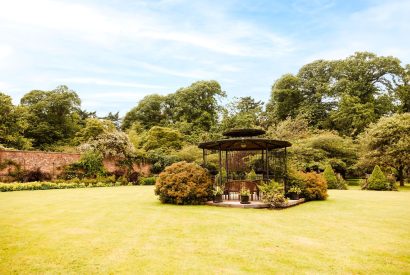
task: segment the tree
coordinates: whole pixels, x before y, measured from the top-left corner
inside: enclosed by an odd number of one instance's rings
[[[157,94],[154,94],[145,96],[141,101],[139,101],[137,106],[132,109],[126,114],[122,123],[122,128],[123,130],[131,128],[133,123],[138,122],[143,128],[147,130],[154,126],[165,126],[167,120],[165,114],[165,97]]]
[[[134,147],[125,133],[117,131],[112,132],[106,132],[99,135],[96,139],[92,140],[87,143],[81,145],[81,150],[85,152],[90,150],[103,153],[101,154],[106,158],[126,158],[133,155],[134,151]]]
[[[371,124],[369,127],[359,138],[362,148],[362,152],[360,160],[360,165],[364,167],[371,167],[376,164],[381,164],[385,166],[393,168],[396,170],[396,174],[401,186],[404,186],[405,173],[410,169],[410,113],[404,113],[402,114],[396,114],[390,117],[383,117],[376,123]]]
[[[176,130],[169,128],[165,127],[153,126],[147,133],[145,138],[146,140],[143,146],[145,150],[152,150],[161,148],[169,150],[174,149],[180,149],[182,146],[182,135]]]
[[[381,117],[391,113],[395,110],[393,94],[398,85],[400,76],[402,75],[403,69],[400,65],[400,60],[392,57],[379,57],[372,53],[364,52],[358,52],[344,60],[338,61],[335,67],[335,76],[334,94],[340,96],[341,100],[336,109],[332,111],[331,117],[336,130],[343,134],[355,137],[364,130],[365,126],[371,122],[375,122]]]
[[[248,97],[234,98],[234,101],[228,104],[226,109],[223,110],[223,117],[221,123],[221,130],[224,131],[231,129],[238,128],[253,128],[261,126],[261,118],[263,105],[263,101],[257,101],[249,96]]]
[[[332,88],[334,84],[334,70],[336,62],[334,61],[318,60],[303,66],[299,71],[297,75],[300,82],[300,91],[303,97],[303,101],[300,106],[299,114],[309,120],[309,125],[310,125],[320,128],[328,128],[328,120],[329,112],[335,107],[336,101],[334,92]]]
[[[298,116],[294,118],[288,117],[287,119],[280,122],[275,125],[268,127],[267,135],[271,138],[282,140],[294,141],[310,137],[313,133],[312,129],[309,126],[308,120],[302,116]]]
[[[296,76],[288,74],[283,76],[274,83],[272,90],[272,95],[267,107],[268,115],[273,123],[277,123],[291,117],[301,116],[307,119],[310,125],[320,129],[327,129],[336,130],[340,133],[354,138],[363,131],[367,124],[377,121],[380,117],[394,113],[398,109],[402,112],[406,112],[410,105],[410,98],[409,94],[410,88],[409,65],[405,68],[401,67],[400,62],[397,58],[380,56],[367,52],[358,52],[348,58],[334,61],[318,60],[305,65],[301,68]]]
[[[31,141],[24,137],[25,132],[29,125],[27,118],[28,114],[26,108],[19,106],[13,106],[11,97],[7,95],[0,92],[0,143],[7,147],[10,147],[18,149],[29,149],[31,146]]]
[[[119,112],[114,113],[110,112],[109,113],[106,117],[103,117],[102,119],[110,121],[114,124],[117,130],[119,130],[121,125],[121,119],[119,115]]]
[[[218,97],[224,97],[226,96],[225,92],[221,90],[221,85],[212,79],[211,81],[199,81],[192,84],[188,87],[182,88],[178,90],[173,94],[168,95],[165,101],[166,106],[165,108],[167,117],[171,120],[170,123],[182,122],[186,122],[192,125],[193,130],[209,131],[216,123],[218,118],[218,111],[220,110],[220,106],[218,102]]]
[[[356,137],[360,133],[364,131],[364,130],[370,123],[375,121],[376,117],[374,103],[370,102],[365,103],[361,103],[359,97],[346,94],[341,97],[341,99],[339,103],[338,110],[331,113],[330,117],[333,124],[333,128],[337,129],[343,135]]]
[[[345,176],[357,161],[357,154],[356,146],[350,138],[344,138],[333,132],[323,131],[316,134],[313,134],[307,138],[296,141],[293,142],[292,147],[289,148],[290,161],[298,170],[307,171],[317,171],[315,172],[323,171],[328,163],[339,173]]]
[[[25,136],[33,140],[33,146],[37,148],[44,149],[48,148],[59,143],[69,143],[81,126],[80,109],[81,102],[76,92],[70,89],[66,86],[59,86],[51,91],[45,91],[35,90],[28,93],[21,99],[21,105],[28,109],[30,123]]]
[[[400,103],[398,107],[399,112],[410,112],[410,64],[408,64],[403,71],[402,78],[403,83],[397,87],[395,95],[396,95],[396,97]]]
[[[271,98],[267,105],[267,110],[271,117],[271,120],[275,121],[279,121],[284,120],[289,117],[295,118],[298,113],[300,107],[303,101],[303,96],[299,88],[300,82],[298,77],[290,74],[286,74],[277,80],[272,87]]]
[[[89,118],[85,120],[85,126],[82,128],[76,133],[75,140],[76,143],[79,144],[97,139],[101,134],[114,132],[116,131],[116,127],[112,121],[108,120],[93,118]]]

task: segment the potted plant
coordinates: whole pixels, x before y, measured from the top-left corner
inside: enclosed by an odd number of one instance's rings
[[[216,203],[221,203],[223,201],[222,197],[223,193],[223,189],[219,186],[215,186],[217,187],[213,190],[214,199],[213,202]]]
[[[250,195],[250,190],[248,188],[242,187],[240,191],[240,203],[243,204],[248,204],[251,202],[249,201]]]
[[[301,189],[297,186],[292,186],[288,191],[289,198],[292,200],[298,200],[299,198],[300,193],[301,195]]]

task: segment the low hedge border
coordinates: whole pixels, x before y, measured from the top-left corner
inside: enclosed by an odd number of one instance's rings
[[[118,186],[122,185],[118,182],[116,183],[102,183],[104,182],[91,183],[85,184],[87,183],[64,182],[65,183],[60,182],[56,183],[57,182],[31,182],[29,183],[0,183],[0,192],[22,191],[25,190],[38,190],[59,189],[82,188],[107,187]]]

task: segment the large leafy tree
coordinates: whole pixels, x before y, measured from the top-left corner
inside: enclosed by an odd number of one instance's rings
[[[0,144],[5,145],[3,146],[19,149],[28,149],[32,146],[30,140],[25,137],[24,136],[26,130],[29,126],[27,119],[28,114],[26,108],[19,106],[15,106],[13,105],[11,97],[5,94],[0,92]]]
[[[75,143],[79,144],[94,140],[98,138],[101,135],[105,133],[111,133],[116,131],[116,125],[110,120],[101,119],[93,118],[87,118],[85,121],[85,126],[80,129],[76,134],[75,139]]]
[[[182,136],[180,132],[176,130],[170,128],[164,127],[154,126],[146,133],[144,145],[143,146],[145,150],[163,149],[165,150],[176,149],[180,149],[182,146]]]
[[[271,121],[279,121],[284,120],[288,117],[294,118],[298,114],[299,110],[303,101],[303,96],[299,88],[300,82],[298,77],[290,74],[286,74],[277,80],[272,87],[271,98],[267,105],[267,110],[270,115]]]
[[[328,163],[339,173],[345,176],[348,174],[357,160],[357,152],[355,145],[350,138],[344,138],[332,132],[324,131],[317,133],[312,133],[309,137],[299,140],[295,140],[289,150],[291,163],[298,169],[306,171],[323,171]]]
[[[233,102],[229,103],[226,109],[223,110],[223,118],[221,122],[221,130],[225,131],[226,130],[236,128],[252,128],[261,126],[262,120],[263,101],[257,101],[253,98],[249,96],[246,97],[235,98]]]
[[[372,167],[377,164],[378,164],[392,168],[396,170],[396,174],[401,186],[404,186],[405,172],[409,173],[410,165],[410,113],[404,113],[402,114],[396,114],[390,117],[382,117],[377,123],[371,124],[369,128],[360,136],[360,140],[362,147],[362,152],[360,164],[365,167]]]
[[[32,139],[34,148],[46,149],[58,144],[65,144],[69,143],[81,126],[80,107],[81,102],[76,92],[70,89],[66,86],[60,86],[51,91],[34,90],[26,94],[21,100],[21,105],[27,108],[29,115],[29,126],[26,132],[26,137]]]
[[[290,75],[285,75],[274,83],[271,99],[267,109],[275,124],[289,117],[303,116],[308,119],[310,125],[320,128],[336,130],[343,135],[355,137],[371,122],[375,122],[381,117],[395,112],[398,106],[403,112],[407,110],[409,103],[409,81],[408,72],[400,64],[400,60],[393,57],[385,57],[366,52],[358,52],[345,59],[332,61],[318,60],[303,66],[296,76]]]
[[[364,52],[359,52],[343,60],[341,60],[336,63],[334,76],[336,81],[333,89],[335,94],[341,98],[337,107],[331,114],[333,127],[341,133],[355,137],[371,122],[375,122],[381,117],[395,111],[394,100],[393,94],[397,88],[403,69],[400,65],[400,60],[393,57],[379,57],[372,53]]]
[[[144,129],[148,130],[154,126],[164,126],[167,122],[165,114],[165,97],[157,94],[154,94],[146,96],[139,102],[137,106],[130,110],[125,116],[122,123],[122,129],[130,129],[133,123],[139,123]]]
[[[398,108],[399,112],[410,112],[410,64],[407,64],[405,68],[402,73],[402,84],[397,87],[395,94],[396,99],[400,102]]]
[[[182,88],[178,90],[173,94],[169,95],[166,100],[166,116],[171,119],[170,123],[183,122],[191,124],[191,128],[195,130],[208,131],[217,123],[218,117],[218,113],[221,108],[217,99],[226,95],[218,82],[212,80],[210,81],[199,81],[194,83],[188,87]]]

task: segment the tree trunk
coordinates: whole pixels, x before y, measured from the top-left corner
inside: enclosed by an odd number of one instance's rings
[[[404,166],[402,165],[400,165],[397,170],[397,174],[399,182],[400,182],[400,186],[404,186]]]

